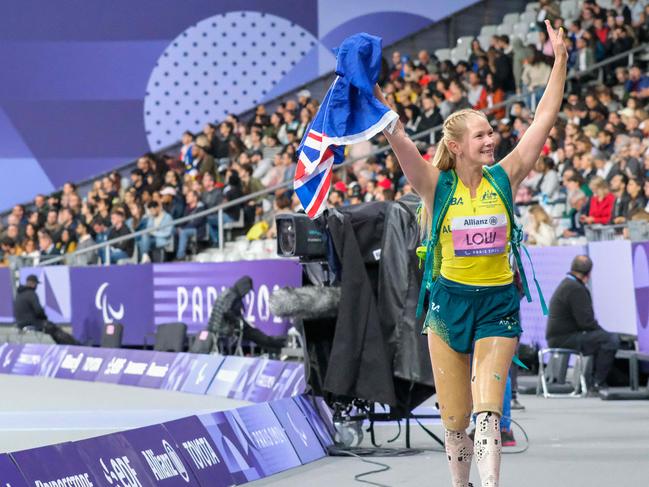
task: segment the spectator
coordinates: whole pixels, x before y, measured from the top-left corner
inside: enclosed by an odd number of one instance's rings
[[[550,246],[557,245],[556,233],[552,218],[540,205],[535,205],[529,208],[528,215],[529,219],[525,229],[527,236],[527,241],[529,245],[540,246]]]
[[[584,35],[576,40],[575,51],[575,64],[571,74],[576,75],[580,81],[588,81],[592,79],[594,75],[591,73],[584,73],[587,71],[595,64],[595,54],[593,48],[588,43],[588,41]]]
[[[143,192],[147,190],[147,186],[145,182],[145,176],[143,171],[138,168],[134,168],[130,173],[131,184],[129,188],[134,190],[136,199],[141,199]],[[106,211],[109,212],[109,203],[106,206]],[[110,181],[107,177],[106,181]],[[107,200],[99,200],[102,201],[109,201]],[[112,185],[112,181],[110,184]]]
[[[481,83],[477,73],[470,71],[468,77],[467,98],[469,103],[472,107],[476,109],[480,109],[479,104],[480,100],[487,95],[482,93],[486,93],[485,87]]]
[[[41,262],[45,262],[49,259],[56,256],[60,255],[60,253],[56,247],[54,243],[51,235],[45,230],[41,230],[38,234],[40,256]]]
[[[505,101],[505,94],[503,90],[495,85],[494,81],[493,74],[489,73],[486,76],[484,89],[482,90],[480,98],[475,108],[477,109],[484,110],[487,115],[499,120],[505,117],[506,112],[504,108],[489,110],[485,110]]]
[[[607,387],[607,378],[612,368],[615,354],[619,346],[619,337],[615,334],[607,332],[601,327],[595,318],[591,295],[586,285],[589,280],[593,265],[589,256],[581,255],[574,258],[570,271],[555,291],[550,302],[546,338],[550,347],[575,349],[586,355],[594,355],[594,379],[591,390],[596,392]]]
[[[432,97],[424,96],[422,99],[422,107],[421,118],[418,127],[418,131],[425,131],[442,125],[443,121],[441,114]]]
[[[55,209],[50,209],[47,214],[46,221],[44,225],[44,229],[48,232],[53,239],[57,240],[60,233],[61,227],[58,221],[58,211]]]
[[[12,238],[8,237],[3,237],[0,243],[0,248],[2,251],[2,261],[0,265],[5,266],[9,266],[11,263],[11,257],[18,255],[17,251],[17,247],[15,242]]]
[[[185,260],[187,249],[190,239],[202,239],[205,235],[205,217],[190,220],[181,225],[177,226],[178,244],[176,255],[176,260]],[[186,195],[185,199],[186,203],[185,208],[184,217],[188,217],[204,210],[204,205],[199,199],[198,194],[193,190],[189,190]]]
[[[72,210],[68,208],[62,208],[59,213],[58,219],[61,231],[65,230],[69,230],[71,235],[73,235],[76,228],[77,223],[74,214]]]
[[[539,100],[543,93],[548,80],[549,80],[551,70],[550,66],[543,61],[541,53],[536,49],[527,59],[524,65],[521,78],[524,88],[533,94],[527,99],[527,104],[530,105],[532,101],[532,95],[535,103]]]
[[[554,167],[554,161],[548,157],[540,157],[536,163],[535,170],[538,174],[537,178],[533,180],[533,187],[534,193],[540,195],[543,200],[553,201],[558,195],[560,184],[560,179],[558,174]]]
[[[182,146],[181,146],[179,158],[183,165],[185,172],[190,172],[197,169],[194,164],[192,148],[194,143],[194,135],[189,131],[185,131],[182,135],[181,140]]]
[[[329,206],[333,207],[334,208],[338,208],[344,205],[345,197],[344,193],[340,191],[336,190],[330,192],[328,200]]]
[[[110,216],[111,222],[111,226],[108,231],[107,238],[107,242],[130,234],[130,230],[125,223],[126,216],[124,210],[120,208],[114,208],[111,212]],[[132,256],[135,245],[133,239],[128,239],[109,245],[108,254],[110,264],[115,264],[120,260],[127,259]],[[100,256],[105,258],[105,254]]]
[[[60,254],[69,254],[74,252],[77,248],[76,235],[75,231],[68,228],[64,228],[61,233],[60,240],[56,245],[56,247]]]
[[[173,186],[164,186],[160,192],[162,203],[165,211],[171,215],[172,219],[176,220],[184,215],[185,205],[181,195],[177,191]]]
[[[624,86],[625,91],[628,96],[644,101],[649,95],[649,76],[644,75],[639,65],[635,64],[629,69],[629,77]]]
[[[165,249],[169,247],[172,241],[174,232],[173,221],[171,217],[162,207],[160,203],[152,201],[147,204],[148,215],[144,220],[146,229],[156,229],[151,232],[144,234],[138,243],[141,256],[141,262],[145,263],[150,262],[164,262],[165,258]]]
[[[192,147],[192,152],[194,160],[194,165],[197,169],[197,175],[203,176],[205,173],[210,172],[216,179],[216,166],[214,157],[210,153],[211,149],[207,138],[203,135],[199,135]]]
[[[27,262],[33,265],[37,265],[40,258],[40,253],[38,249],[38,245],[36,239],[27,239],[23,241],[23,247],[22,252],[20,255]]]
[[[639,210],[644,210],[647,204],[647,201],[643,193],[643,184],[636,178],[629,178],[626,188],[627,192],[628,198],[624,207],[623,220],[621,221],[629,221],[630,215]]]
[[[590,183],[590,187],[594,195],[590,198],[588,215],[583,215],[579,218],[583,224],[608,224],[612,221],[613,208],[615,200],[615,196],[610,193],[608,184],[601,177],[593,177]]]
[[[201,180],[201,189],[200,200],[206,208],[212,208],[220,204],[223,200],[223,192],[221,187],[217,187],[213,175],[210,173],[206,173]]]
[[[95,242],[90,234],[90,227],[84,222],[79,222],[76,228],[77,242],[78,240],[77,251],[83,250],[95,245]],[[83,266],[97,263],[97,250],[79,253],[74,256],[69,263],[71,265]]]
[[[537,19],[536,19],[538,23],[543,23],[547,18],[553,25],[557,18],[561,18],[561,10],[559,6],[555,0],[540,0],[538,10]]]

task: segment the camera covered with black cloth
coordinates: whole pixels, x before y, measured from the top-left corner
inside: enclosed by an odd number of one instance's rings
[[[388,405],[395,409],[409,412],[435,392],[425,337],[420,334],[424,319],[415,317],[421,273],[415,251],[419,243],[419,230],[416,214],[419,199],[414,195],[408,195],[396,202],[374,202],[328,210],[315,222],[300,214],[277,216],[278,254],[301,258],[309,285],[302,288],[280,290],[271,296],[271,309],[275,315],[292,317],[303,322],[310,373],[308,379],[313,391],[340,398],[359,399]]]

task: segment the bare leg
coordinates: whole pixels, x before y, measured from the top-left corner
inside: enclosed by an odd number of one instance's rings
[[[453,487],[467,487],[469,480],[471,461],[473,454],[473,445],[466,433],[466,429],[470,421],[472,406],[470,380],[470,355],[456,352],[449,347],[439,336],[433,333],[428,333],[428,340],[437,397],[445,430],[445,447],[449,463]]]
[[[502,405],[509,367],[518,342],[516,338],[492,337],[477,340],[473,360],[472,392],[475,405],[475,410],[478,415],[476,421],[475,444],[476,460],[482,483],[482,487],[498,487],[501,458],[500,416],[502,415]]]

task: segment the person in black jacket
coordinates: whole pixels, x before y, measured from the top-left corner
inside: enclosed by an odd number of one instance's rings
[[[27,326],[32,326],[41,332],[44,328],[47,316],[39,301],[36,291],[39,281],[36,275],[29,275],[26,279],[25,284],[18,287],[14,305],[14,316],[17,326],[22,329]]]
[[[36,293],[36,289],[39,283],[37,276],[32,274],[27,277],[24,285],[20,285],[17,290],[17,294],[14,303],[14,317],[18,328],[22,329],[28,326],[32,327],[36,330],[50,335],[56,344],[79,345],[79,342],[71,335],[49,321]]]
[[[594,355],[594,380],[592,390],[596,391],[607,386],[606,379],[613,365],[615,355],[620,343],[617,334],[608,332],[601,327],[595,318],[591,295],[586,285],[589,279],[593,264],[591,259],[583,254],[574,258],[570,271],[567,276],[560,284],[551,298],[546,333],[546,338],[549,346],[555,348],[566,348],[578,350],[585,355]]]

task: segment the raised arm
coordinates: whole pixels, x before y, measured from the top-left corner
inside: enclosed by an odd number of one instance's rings
[[[391,134],[386,130],[383,132],[391,146],[408,181],[419,195],[428,205],[432,205],[435,189],[439,175],[439,170],[423,158],[413,141],[407,135],[401,122],[398,120],[394,130]],[[377,99],[387,106],[389,106],[382,93],[379,87],[375,84],[374,93]]]
[[[554,64],[544,93],[537,107],[533,121],[513,151],[502,160],[502,166],[508,175],[514,190],[529,173],[537,160],[551,129],[554,125],[562,103],[566,77],[567,53],[564,41],[564,33],[562,28],[556,33],[546,19],[545,23],[554,51]]]

